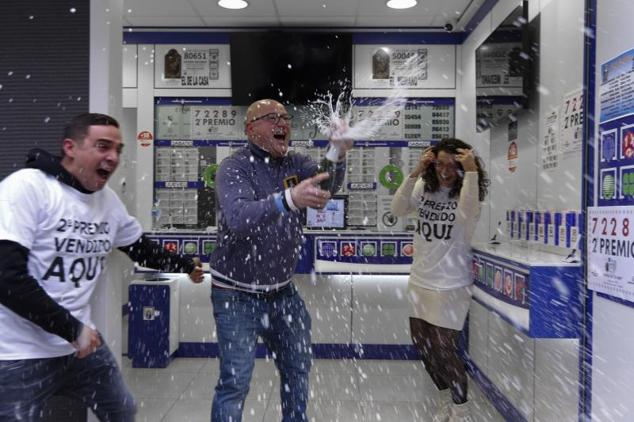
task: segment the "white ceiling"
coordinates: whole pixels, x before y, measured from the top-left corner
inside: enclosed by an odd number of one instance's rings
[[[124,26],[160,28],[169,27],[223,28],[250,27],[297,27],[346,28],[442,28],[445,23],[452,19],[456,20],[468,14],[472,14],[482,1],[478,0],[419,0],[418,5],[413,8],[404,10],[395,10],[387,8],[384,0],[249,0],[249,7],[241,10],[226,10],[217,5],[217,0],[124,0]],[[462,25],[465,19],[461,19]]]

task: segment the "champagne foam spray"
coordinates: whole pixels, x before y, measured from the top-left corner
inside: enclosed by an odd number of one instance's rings
[[[318,129],[321,134],[325,135],[335,143],[343,139],[362,140],[367,140],[377,133],[381,127],[391,120],[403,110],[407,102],[405,87],[397,85],[390,91],[390,95],[384,99],[379,99],[376,106],[368,116],[353,121],[351,105],[353,105],[352,94],[348,84],[341,83],[342,89],[335,101],[333,95],[330,91],[309,105],[308,109],[311,114],[310,120]],[[404,80],[421,79],[422,69],[417,64],[420,60],[419,55],[414,55],[407,60],[403,66],[404,71],[400,77]]]

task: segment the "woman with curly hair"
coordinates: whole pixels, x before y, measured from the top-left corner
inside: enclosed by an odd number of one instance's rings
[[[414,237],[414,257],[408,284],[408,295],[411,305],[410,329],[413,342],[421,353],[426,370],[441,393],[442,402],[434,416],[434,421],[471,421],[467,405],[467,377],[464,363],[458,353],[458,340],[468,312],[472,293],[471,262],[471,241],[480,213],[480,202],[484,200],[489,182],[480,159],[475,157],[471,145],[457,139],[444,139],[434,146],[423,151],[419,164],[398,189],[391,203],[392,213],[397,216],[404,216],[412,212],[416,213],[417,227]]]

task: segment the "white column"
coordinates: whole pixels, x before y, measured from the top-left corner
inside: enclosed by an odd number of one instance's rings
[[[90,71],[89,108],[91,112],[105,113],[119,119],[122,115],[122,22],[123,0],[90,0]],[[131,265],[130,261],[122,253],[116,252],[109,258],[107,275],[100,279],[92,299],[92,318],[117,360],[121,362],[122,328],[122,287],[125,279],[129,277]],[[124,183],[127,176],[126,165],[121,165],[108,184],[120,195],[125,190]]]
[[[138,48],[137,71],[137,131],[150,131],[156,137],[154,130],[154,44],[139,44]],[[143,226],[144,230],[149,231],[152,227],[151,210],[153,202],[154,182],[153,166],[154,150],[153,146],[143,147],[138,143],[134,147],[136,151],[136,164],[134,175],[136,183],[136,207],[135,214]]]

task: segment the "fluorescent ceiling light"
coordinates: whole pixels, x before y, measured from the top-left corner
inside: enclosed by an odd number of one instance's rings
[[[405,9],[413,7],[417,5],[417,0],[389,0],[385,3],[389,8],[398,9]]]
[[[249,3],[245,0],[219,0],[218,5],[224,8],[231,9],[242,9],[247,7]]]

